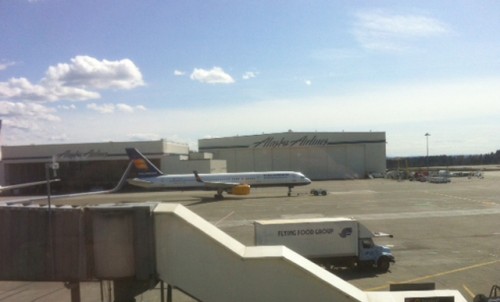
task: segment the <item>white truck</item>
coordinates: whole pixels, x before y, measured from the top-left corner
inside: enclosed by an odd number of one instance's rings
[[[313,218],[311,219],[291,219],[259,220],[254,222],[255,245],[284,245],[312,261],[327,268],[336,267],[367,267],[376,269],[381,272],[387,272],[391,262],[395,263],[395,259],[388,247],[375,245],[373,241],[373,237],[393,237],[385,233],[373,233],[359,222],[351,218]]]

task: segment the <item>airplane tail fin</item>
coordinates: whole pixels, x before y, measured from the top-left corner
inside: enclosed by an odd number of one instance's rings
[[[204,182],[201,178],[196,170],[193,171],[196,181],[202,183],[204,183]]]
[[[155,166],[154,164],[135,148],[126,148],[126,151],[135,168],[137,169],[139,176],[149,176],[147,177],[163,175],[162,171]]]

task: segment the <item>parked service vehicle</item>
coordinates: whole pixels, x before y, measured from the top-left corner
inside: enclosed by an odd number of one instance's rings
[[[254,222],[255,238],[255,245],[283,245],[298,253],[314,262],[327,268],[336,267],[367,267],[376,269],[381,272],[389,271],[390,263],[396,262],[389,247],[375,245],[373,237],[392,237],[392,235],[383,233],[373,233],[357,220],[350,218],[313,218],[311,219],[293,219],[259,220]]]
[[[320,196],[318,195],[325,196],[327,195],[327,191],[323,189],[319,188],[321,189],[319,189],[314,188],[310,190],[310,194],[316,196]]]

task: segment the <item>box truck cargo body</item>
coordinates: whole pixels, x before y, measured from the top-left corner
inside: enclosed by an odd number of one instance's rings
[[[255,245],[283,245],[311,260],[326,267],[372,267],[384,272],[388,270],[391,262],[395,262],[391,251],[386,247],[375,245],[372,237],[385,236],[391,236],[387,234],[379,233],[374,234],[358,221],[351,218],[315,218],[313,219],[296,219],[260,220],[254,222],[255,236]]]

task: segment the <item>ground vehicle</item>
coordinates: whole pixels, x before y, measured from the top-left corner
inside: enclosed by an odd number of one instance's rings
[[[480,294],[476,295],[473,300],[473,302],[499,302],[500,300],[500,286],[496,285],[493,285],[490,291],[489,297],[484,296],[486,295]]]
[[[319,188],[321,189],[318,189],[314,188],[310,190],[310,194],[315,196],[319,196],[320,195],[325,196],[327,195],[327,191],[323,189]]]
[[[392,235],[381,233],[373,233],[359,222],[351,218],[313,218],[311,219],[292,219],[260,220],[254,222],[255,238],[255,245],[284,245],[305,257],[327,268],[336,267],[366,267],[375,268],[382,272],[386,272],[389,268],[391,262],[396,262],[389,248],[382,246],[375,245],[372,237],[392,237]]]

